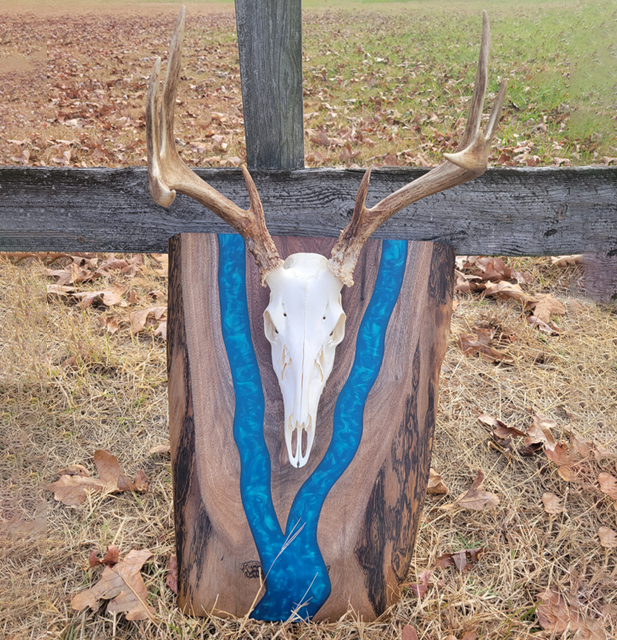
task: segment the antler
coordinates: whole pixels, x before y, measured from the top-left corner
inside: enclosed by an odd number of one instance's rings
[[[146,109],[146,129],[149,185],[152,197],[159,204],[167,208],[171,205],[178,191],[201,203],[234,228],[247,242],[248,247],[254,256],[259,268],[262,286],[268,273],[283,263],[266,227],[263,209],[256,187],[246,167],[242,167],[251,205],[248,210],[243,210],[200,178],[182,162],[177,152],[173,130],[174,109],[181,66],[181,52],[184,28],[185,12],[184,6],[178,16],[170,44],[169,61],[159,108],[159,84],[161,61],[159,57],[155,62],[149,84]]]
[[[487,14],[484,10],[482,40],[473,95],[466,128],[456,153],[443,155],[447,160],[428,173],[388,196],[369,210],[364,206],[369,185],[371,169],[366,172],[359,188],[351,222],[341,233],[331,253],[330,269],[347,286],[353,286],[353,272],[361,249],[373,232],[385,221],[404,207],[425,197],[453,187],[478,177],[486,170],[491,140],[497,125],[505,98],[507,85],[505,80],[501,85],[493,107],[489,121],[484,132],[480,130],[483,106],[487,84],[490,32]]]

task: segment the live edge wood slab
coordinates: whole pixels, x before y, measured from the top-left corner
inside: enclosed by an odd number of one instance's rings
[[[409,568],[428,479],[438,393],[438,375],[445,352],[452,306],[454,251],[444,244],[411,241],[405,249],[403,282],[387,326],[381,367],[364,405],[362,433],[354,458],[327,494],[317,521],[316,537],[331,589],[312,617],[316,620],[336,620],[350,607],[366,621],[375,619],[400,598],[400,588]],[[169,288],[168,359],[170,426],[180,609],[193,615],[224,614],[243,616],[276,588],[270,566],[263,566],[243,502],[248,470],[241,467],[241,455],[234,439],[234,415],[239,399],[235,398],[230,361],[222,331],[219,283],[219,237],[213,234],[180,234],[169,241]],[[249,326],[265,400],[263,426],[271,476],[263,501],[271,500],[283,532],[296,495],[313,474],[333,441],[336,402],[353,368],[359,327],[373,295],[383,249],[381,240],[372,239],[364,247],[355,272],[355,287],[343,289],[343,306],[347,315],[346,336],[337,349],[333,373],[327,383],[319,405],[315,443],[307,466],[297,469],[290,466],[284,441],[282,395],[272,366],[270,346],[264,334],[262,314],[269,301],[269,290],[260,286],[256,266],[248,254],[245,265]],[[302,251],[328,255],[335,239],[323,238],[274,237],[281,257]],[[282,547],[277,563],[298,549]],[[302,530],[303,523],[297,521],[291,529]]]

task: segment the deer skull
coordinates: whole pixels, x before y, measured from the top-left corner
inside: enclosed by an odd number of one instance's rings
[[[298,253],[288,257],[285,262],[267,275],[266,282],[270,289],[270,302],[264,313],[265,336],[271,342],[273,367],[278,378],[283,397],[285,418],[284,426],[285,440],[291,465],[302,468],[308,460],[314,439],[318,405],[323,390],[333,368],[336,347],[344,337],[346,315],[343,310],[341,300],[341,291],[343,284],[329,269],[329,261],[321,255],[309,253]]]

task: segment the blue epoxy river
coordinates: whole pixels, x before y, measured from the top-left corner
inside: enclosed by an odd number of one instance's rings
[[[355,359],[348,379],[339,395],[335,408],[332,440],[322,461],[300,489],[292,505],[284,534],[277,519],[272,500],[270,459],[263,432],[265,404],[260,375],[251,337],[245,282],[245,243],[239,235],[219,235],[219,288],[223,336],[232,374],[236,403],[233,430],[241,461],[240,489],[244,509],[266,576],[266,592],[251,615],[260,620],[287,620],[294,610],[300,618],[312,617],[328,598],[331,588],[329,576],[317,542],[317,524],[326,496],[350,463],[358,448],[362,434],[364,405],[379,372],[383,358],[385,336],[389,320],[401,289],[407,256],[407,241],[384,240],[378,275],[374,291],[358,331]]]

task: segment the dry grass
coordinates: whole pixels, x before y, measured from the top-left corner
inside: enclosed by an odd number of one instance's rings
[[[617,553],[600,547],[597,533],[599,526],[617,527],[617,512],[596,487],[599,470],[617,473],[615,462],[586,461],[576,482],[565,483],[544,456],[507,458],[493,447],[477,416],[486,412],[524,430],[535,412],[543,412],[558,421],[562,440],[572,430],[615,451],[617,447],[617,318],[613,309],[566,297],[571,284],[581,276],[575,268],[550,268],[548,258],[516,262],[533,272],[535,290],[551,291],[565,302],[569,314],[561,320],[562,336],[549,338],[529,327],[517,304],[463,295],[454,314],[451,339],[443,370],[433,466],[440,471],[450,490],[450,497],[428,497],[409,578],[413,583],[421,570],[432,567],[440,554],[479,546],[487,551],[467,576],[450,569],[434,571],[427,594],[420,600],[410,590],[383,622],[365,624],[350,617],[330,625],[270,624],[237,620],[194,620],[179,613],[166,583],[168,558],[174,551],[170,465],[168,455],[148,455],[149,448],[167,440],[165,344],[149,330],[132,337],[126,327],[111,337],[103,331],[98,318],[113,313],[105,307],[80,308],[47,296],[43,263],[36,258],[15,263],[6,257],[0,260],[0,305],[3,329],[0,347],[2,515],[11,526],[3,532],[4,549],[0,577],[0,636],[10,638],[338,638],[398,638],[403,624],[413,623],[424,638],[439,639],[473,629],[486,639],[552,637],[539,629],[535,609],[537,594],[545,587],[555,585],[578,598],[583,610],[593,616],[607,614],[607,638],[617,634]],[[116,543],[124,556],[131,548],[151,548],[155,557],[144,567],[146,584],[157,615],[155,622],[127,622],[121,615],[76,613],[70,609],[70,597],[98,578],[98,571],[84,571],[90,553]],[[94,495],[81,507],[70,508],[56,502],[45,488],[59,469],[76,462],[92,467],[92,453],[99,447],[113,452],[129,475],[143,467],[151,481],[147,494]],[[514,365],[497,365],[461,355],[455,338],[475,325],[491,323],[518,337],[508,348]],[[445,512],[438,508],[468,488],[479,467],[486,473],[485,487],[502,498],[499,507],[486,512]],[[146,302],[148,291],[166,287],[154,261],[148,257],[135,279],[119,279]],[[544,513],[541,497],[548,490],[565,499],[566,513],[554,517]],[[78,354],[75,367],[62,367],[61,361]],[[22,524],[38,514],[28,537]]]

